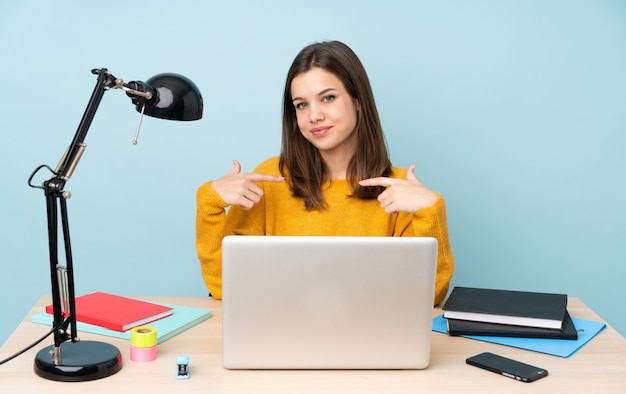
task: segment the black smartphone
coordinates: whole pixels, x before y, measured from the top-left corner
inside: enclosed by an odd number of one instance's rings
[[[526,382],[533,382],[548,375],[548,371],[542,368],[523,363],[504,357],[492,353],[486,352],[466,359],[467,364],[488,370],[519,381]]]

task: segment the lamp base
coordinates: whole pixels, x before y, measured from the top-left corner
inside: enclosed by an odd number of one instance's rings
[[[51,380],[69,382],[90,381],[110,376],[116,373],[122,369],[122,357],[120,351],[114,346],[106,343],[93,341],[81,341],[77,342],[65,342],[61,344],[61,362],[57,364],[53,362],[50,352],[54,348],[53,344],[39,351],[36,356],[34,364],[35,373],[40,377]]]

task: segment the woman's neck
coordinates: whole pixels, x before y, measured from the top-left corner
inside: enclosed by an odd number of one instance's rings
[[[335,156],[331,155],[326,155],[322,152],[322,158],[329,172],[331,179],[334,180],[346,179],[348,165],[350,161],[350,157],[343,155],[339,155]]]

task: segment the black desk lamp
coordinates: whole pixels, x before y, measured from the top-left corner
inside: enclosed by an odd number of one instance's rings
[[[39,166],[30,177],[28,183],[31,187],[43,189],[46,197],[52,292],[54,345],[50,345],[37,353],[34,364],[36,374],[47,379],[59,381],[86,381],[107,377],[122,369],[122,358],[119,350],[113,345],[95,341],[80,341],[77,336],[73,269],[66,201],[72,195],[64,189],[86,147],[84,140],[105,91],[112,89],[123,89],[141,114],[133,143],[137,143],[137,138],[143,115],[172,120],[196,120],[202,117],[203,102],[200,92],[194,83],[181,75],[173,74],[160,74],[151,78],[147,82],[135,81],[126,83],[115,77],[106,69],[95,69],[91,72],[97,76],[97,83],[73,140],[54,171],[46,165]],[[59,264],[58,247],[58,211],[60,207],[66,265]],[[33,186],[32,180],[36,173],[43,168],[48,168],[54,175],[40,186]]]

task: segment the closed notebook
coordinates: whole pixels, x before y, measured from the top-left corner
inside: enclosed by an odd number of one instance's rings
[[[81,322],[103,327],[122,332],[137,326],[146,324],[165,317],[172,314],[172,308],[148,302],[102,292],[97,292],[81,296],[75,298],[76,314],[76,320]],[[53,314],[53,306],[50,305],[46,306],[46,313]]]
[[[557,339],[578,340],[578,333],[567,311],[562,330],[509,325],[471,321],[452,319],[447,319],[448,335],[458,336],[462,335],[485,336],[513,337],[530,338],[544,338]]]
[[[558,329],[562,329],[567,305],[567,295],[560,294],[516,291],[459,287],[455,287],[442,308],[444,312],[444,318],[485,322],[492,323]]]
[[[160,344],[183,332],[212,317],[212,311],[208,309],[197,308],[173,304],[161,303],[157,303],[166,307],[170,307],[174,310],[171,316],[151,322],[149,325],[155,329],[157,333],[157,344]],[[81,322],[77,322],[77,331],[130,340],[131,330],[123,332],[109,329],[103,327]],[[53,317],[49,314],[45,312],[40,312],[31,316],[31,322],[50,326],[53,322]]]

